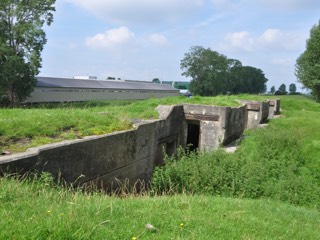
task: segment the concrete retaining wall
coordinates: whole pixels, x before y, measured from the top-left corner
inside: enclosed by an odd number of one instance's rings
[[[136,129],[97,136],[86,137],[81,139],[46,145],[30,149],[23,153],[0,157],[0,169],[4,172],[15,172],[22,173],[30,171],[49,172],[57,179],[71,183],[82,185],[93,184],[110,190],[119,187],[118,183],[128,179],[132,185],[138,180],[149,181],[155,165],[163,164],[164,154],[172,155],[176,153],[178,147],[186,148],[189,143],[194,143],[199,150],[213,150],[222,145],[227,144],[240,137],[246,127],[253,128],[267,119],[269,115],[269,103],[248,102],[243,106],[238,108],[194,105],[158,106],[159,120],[149,121],[141,121],[136,124]]]
[[[109,187],[116,184],[115,178],[121,179],[127,178],[133,181],[137,179],[150,179],[153,168],[155,145],[155,128],[156,122],[141,125],[135,130],[114,133],[100,136],[88,137],[84,139],[71,141],[67,141],[56,144],[51,144],[36,148],[30,149],[25,153],[11,156],[1,157],[1,169],[5,171],[16,172],[22,173],[31,170],[50,172],[56,179],[60,178],[69,183],[82,184],[97,179],[95,178],[109,179],[109,181],[105,181],[104,185]]]

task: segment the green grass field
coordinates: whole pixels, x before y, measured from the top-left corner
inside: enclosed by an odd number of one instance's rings
[[[48,178],[43,178],[35,182],[19,181],[7,177],[0,179],[0,239],[135,239],[247,239],[318,239],[320,232],[320,212],[313,209],[304,208],[269,200],[261,200],[237,199],[197,195],[152,196],[147,195],[143,196],[120,198],[97,193],[91,194],[85,194],[81,192],[52,187]],[[146,229],[146,224],[151,224],[155,229]]]
[[[302,96],[283,96],[281,100],[282,118],[271,120],[267,128],[245,132],[246,136],[234,155],[221,151],[199,154],[180,154],[180,158],[168,160],[167,167],[156,169],[151,190],[138,195],[112,196],[97,192],[85,193],[79,189],[68,189],[54,184],[50,175],[44,174],[32,180],[26,177],[17,179],[14,175],[0,178],[0,239],[165,239],[319,239],[320,233],[320,153],[320,105],[309,98]],[[85,114],[106,118],[111,108],[118,112],[123,107],[127,109],[118,116],[124,117],[130,128],[130,120],[136,118],[156,118],[156,112],[152,109],[159,104],[169,104],[187,101],[206,101],[215,105],[237,105],[236,99],[245,99],[249,96],[233,96],[190,100],[183,98],[160,100],[155,99],[138,102],[88,103],[86,107],[68,105],[56,107],[49,106],[26,109],[0,110],[6,117],[1,114],[1,137],[12,138],[4,122],[10,122],[10,115],[21,123],[15,125],[17,129],[22,125],[25,133],[16,134],[16,139],[22,139],[26,136],[32,139],[42,138],[43,134],[30,135],[29,125],[32,130],[38,117],[28,115],[48,113],[55,115],[49,120],[39,120],[39,129],[43,129],[41,121],[47,121],[46,126],[55,125],[61,114],[65,120],[71,111],[79,112],[78,118]],[[44,137],[51,139],[68,132],[61,123],[61,129],[54,134],[49,134]],[[76,135],[85,136],[75,119],[77,124],[73,126]],[[23,118],[27,123],[30,118],[34,119],[31,124],[23,123]],[[24,112],[18,119],[16,115]],[[85,118],[80,122],[85,125]]]

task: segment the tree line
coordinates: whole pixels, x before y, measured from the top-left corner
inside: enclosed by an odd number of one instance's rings
[[[194,46],[190,48],[189,52],[185,53],[184,57],[181,61],[180,66],[183,72],[182,75],[191,78],[190,90],[194,95],[207,96],[215,96],[221,94],[236,94],[245,93],[256,94],[266,92],[266,83],[268,80],[265,76],[262,70],[251,66],[243,66],[239,60],[226,58],[226,56],[214,51],[209,48],[205,48],[201,46]]]
[[[284,95],[288,94],[293,95],[302,94],[299,92],[297,92],[297,88],[295,84],[293,83],[289,85],[289,92],[287,91],[286,86],[284,83],[283,84],[282,83],[278,89],[277,91],[275,88],[275,86],[272,86],[270,90],[270,93],[276,95]]]

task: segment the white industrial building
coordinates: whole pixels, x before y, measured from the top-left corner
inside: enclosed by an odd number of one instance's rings
[[[37,82],[33,92],[30,95],[25,101],[27,103],[50,102],[71,102],[93,100],[122,100],[137,99],[160,98],[170,96],[179,96],[179,90],[164,84],[159,84],[139,82],[127,82],[115,80],[111,81],[107,80],[81,79],[67,78],[37,77]]]

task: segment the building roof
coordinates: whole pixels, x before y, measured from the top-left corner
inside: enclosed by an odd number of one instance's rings
[[[166,84],[161,84],[130,82],[126,82],[119,80],[115,80],[111,81],[107,80],[88,80],[68,78],[41,77],[37,77],[36,87],[57,88],[76,88],[80,89],[84,88],[89,89],[113,89],[136,90],[159,90],[174,91],[178,90]]]

